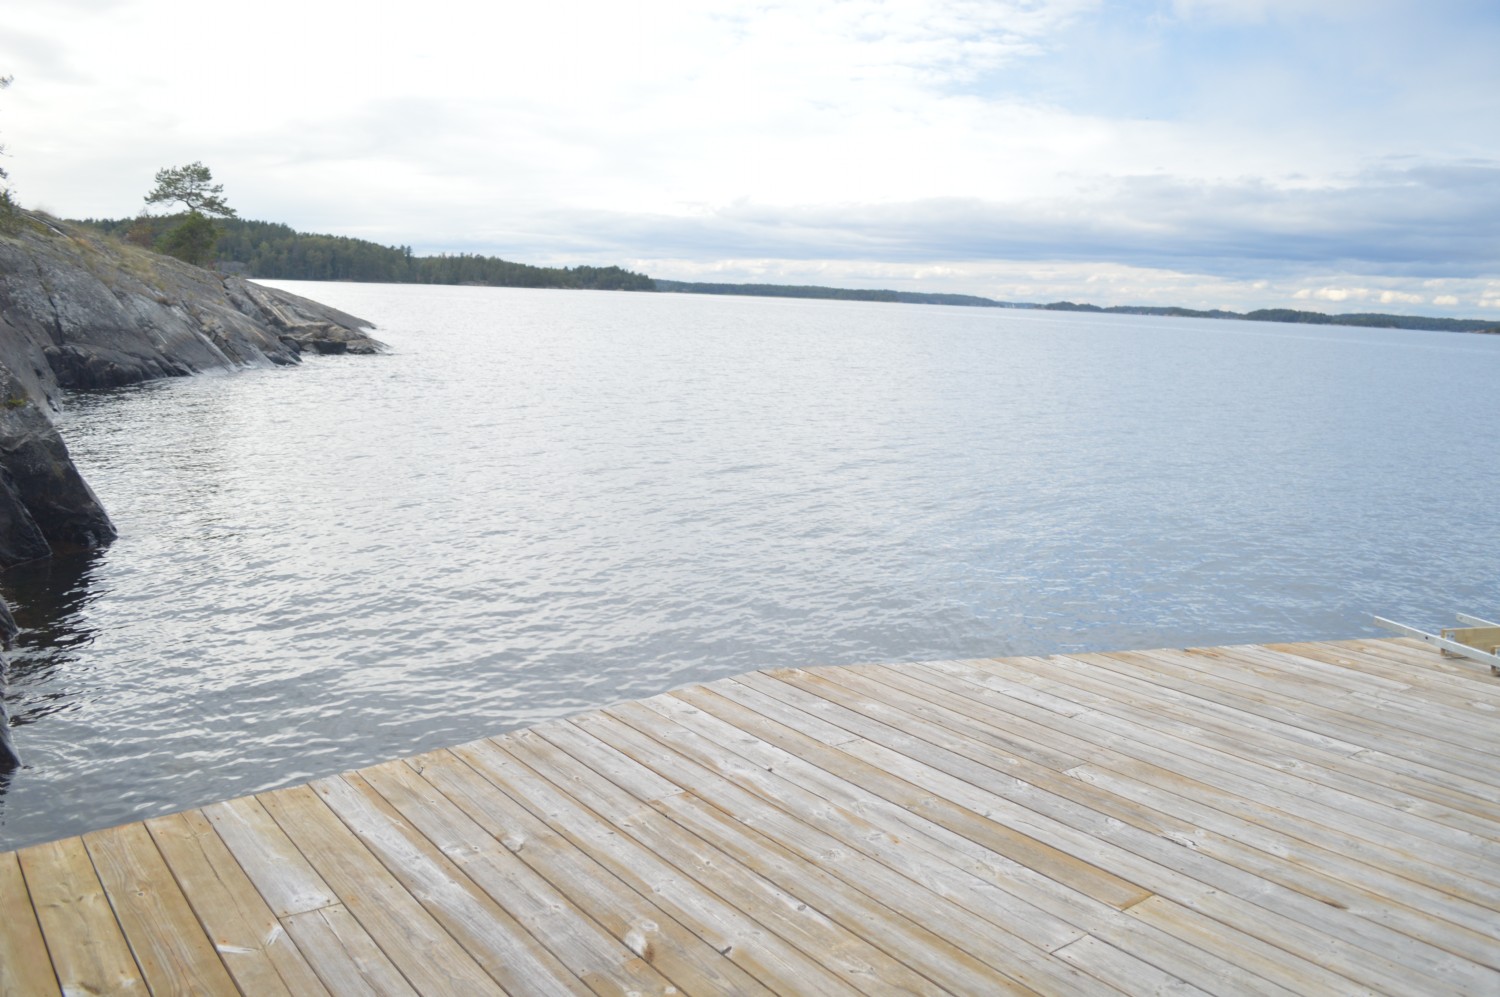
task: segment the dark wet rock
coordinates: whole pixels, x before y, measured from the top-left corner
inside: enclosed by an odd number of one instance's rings
[[[20,767],[22,762],[10,735],[8,713],[2,698],[0,698],[0,775]],[[0,683],[0,696],[3,697],[3,683]],[[0,662],[3,662],[3,655],[0,655]]]
[[[0,234],[0,569],[62,550],[100,546],[115,537],[115,530],[95,495],[76,470],[51,420],[59,409],[59,389],[110,388],[215,369],[298,364],[301,353],[378,353],[383,347],[364,332],[370,323],[304,298],[216,273],[24,212]]]
[[[11,565],[48,556],[52,553],[52,549],[23,500],[9,471],[0,466],[0,563]]]
[[[19,629],[7,605],[0,599],[0,647],[4,647],[0,654],[0,775],[21,765],[21,759],[13,744],[9,731],[9,719],[6,701],[8,693],[9,661],[6,653],[12,648],[14,638],[18,635]],[[0,786],[1,794],[4,786]]]

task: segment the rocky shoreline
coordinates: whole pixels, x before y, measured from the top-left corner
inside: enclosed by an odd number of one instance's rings
[[[102,546],[117,535],[101,503],[78,472],[52,420],[59,411],[61,390],[107,388],[218,369],[297,364],[303,352],[371,354],[384,348],[365,333],[371,323],[298,296],[203,269],[31,213],[17,212],[0,231],[0,569],[57,553]],[[16,761],[6,734],[7,720],[0,700],[0,770]],[[7,647],[16,630],[0,601],[0,633]]]

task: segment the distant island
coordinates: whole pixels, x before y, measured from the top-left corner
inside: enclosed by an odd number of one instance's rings
[[[890,290],[853,289],[800,285],[713,283],[697,283],[655,279],[655,289],[662,292],[720,295],[733,295],[850,300],[985,307],[1032,307],[1012,304],[972,295],[944,293],[909,292]]]
[[[1330,324],[1415,330],[1500,333],[1500,326],[1493,320],[1443,318],[1375,313],[1351,313],[1335,314],[1287,309],[1264,309],[1243,313],[1225,310],[1198,310],[1169,306],[1103,306],[1065,301],[1050,303],[1009,302],[972,295],[925,293],[867,289],[849,289],[814,286],[760,284],[694,283],[657,279],[656,289],[663,292],[852,300],[1102,313],[1314,324]]]
[[[1309,324],[1326,324],[1431,331],[1500,332],[1500,328],[1494,320],[1464,319],[1372,313],[1345,313],[1335,314],[1289,309],[1262,309],[1244,313],[1222,310],[1196,310],[1177,307],[1142,306],[1119,306],[1103,307],[1064,301],[1041,305],[1021,306],[1054,310],[1179,317],[1206,318]]]
[[[1428,331],[1500,333],[1500,323],[1492,319],[1462,319],[1360,312],[1335,314],[1280,308],[1241,312],[1162,306],[1104,306],[1066,301],[1047,303],[1002,301],[976,295],[757,283],[707,283],[657,279],[616,266],[541,267],[475,254],[415,255],[409,246],[389,246],[346,236],[300,233],[285,224],[229,218],[215,222],[221,231],[214,249],[215,267],[222,272],[251,278],[605,290],[845,300],[993,308],[1010,308],[1405,329]],[[143,247],[156,246],[178,220],[172,216],[141,216],[127,219],[84,219],[76,223]]]

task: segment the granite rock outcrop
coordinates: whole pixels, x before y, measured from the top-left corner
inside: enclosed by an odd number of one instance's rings
[[[76,470],[51,420],[59,409],[60,389],[110,388],[213,369],[296,364],[302,353],[375,353],[383,347],[365,333],[370,323],[304,298],[203,269],[37,215],[20,212],[0,234],[0,569],[60,550],[98,546],[116,535],[102,506]]]

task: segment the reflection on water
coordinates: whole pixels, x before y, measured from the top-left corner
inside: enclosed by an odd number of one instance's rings
[[[92,576],[104,552],[95,551],[65,555],[19,565],[8,570],[3,578],[7,591],[25,592],[25,600],[12,607],[19,631],[10,671],[14,709],[11,722],[17,726],[32,723],[56,710],[67,708],[70,698],[57,682],[59,670],[74,658],[76,649],[92,642],[96,632],[89,619],[89,606],[101,596]]]
[[[5,695],[0,721],[8,723],[8,743],[0,743],[0,826],[5,823],[7,793],[12,781],[16,759],[26,765],[16,742],[26,739],[17,729],[36,722],[54,712],[71,708],[75,700],[55,678],[74,648],[93,639],[85,608],[95,596],[90,580],[90,570],[100,553],[69,554],[10,568],[5,577],[7,586],[28,592],[28,603],[13,614],[20,633],[0,659],[0,694]]]
[[[750,668],[1360,635],[1374,611],[1436,623],[1439,610],[1494,611],[1500,580],[1500,467],[1479,462],[1446,479],[1423,471],[1457,442],[1500,438],[1500,337],[837,302],[459,288],[319,285],[293,289],[377,321],[394,354],[371,358],[312,358],[302,367],[183,379],[71,399],[64,434],[122,534],[107,552],[17,568],[0,579],[23,627],[10,700],[26,762],[0,801],[0,848],[268,788]]]

